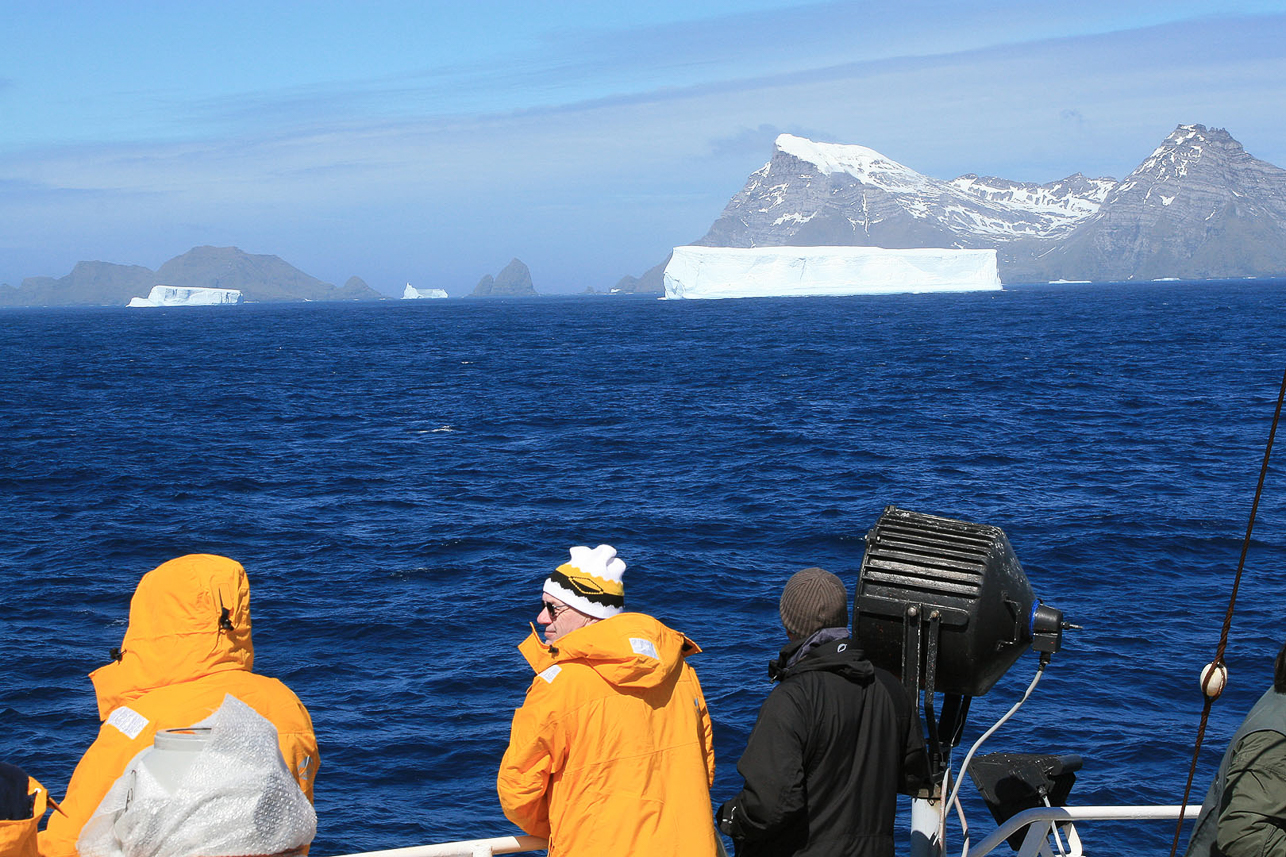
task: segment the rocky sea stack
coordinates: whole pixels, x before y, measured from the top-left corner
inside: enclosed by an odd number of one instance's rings
[[[487,274],[480,280],[471,295],[473,297],[524,297],[539,296],[534,288],[528,266],[515,257],[495,278]]]

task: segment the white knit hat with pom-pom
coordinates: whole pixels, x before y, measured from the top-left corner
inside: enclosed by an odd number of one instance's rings
[[[580,612],[592,617],[604,619],[620,613],[624,610],[624,590],[622,577],[627,565],[617,556],[615,549],[607,544],[591,549],[585,546],[570,547],[570,560],[559,566],[544,583],[543,592],[557,598]]]

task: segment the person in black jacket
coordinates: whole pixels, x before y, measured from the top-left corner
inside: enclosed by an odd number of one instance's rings
[[[848,597],[843,583],[835,575],[815,567],[799,571],[787,582],[780,600],[780,615],[790,641],[769,668],[770,677],[779,683],[766,698],[737,768],[744,780],[743,790],[717,810],[718,828],[735,840],[737,857],[831,857],[893,857],[897,792],[911,793],[926,783],[928,771],[919,716],[904,688],[893,675],[870,664],[848,630]]]

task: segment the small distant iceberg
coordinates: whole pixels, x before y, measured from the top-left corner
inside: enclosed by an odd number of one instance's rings
[[[411,286],[411,284],[407,283],[401,299],[407,300],[428,299],[439,299],[448,298],[447,292],[442,289],[418,289]]]
[[[831,246],[785,246],[762,248],[741,248],[677,246],[663,274],[666,299],[699,299],[779,296],[821,296],[995,290],[1003,288],[997,272],[997,258],[995,249],[956,249],[934,248],[889,249],[874,247]]]
[[[136,308],[143,307],[208,306],[223,305],[238,305],[244,302],[241,290],[197,287],[182,287],[162,285],[155,285],[147,297],[133,297],[127,306]]]

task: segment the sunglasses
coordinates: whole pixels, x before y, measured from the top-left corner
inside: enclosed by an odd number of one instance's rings
[[[540,611],[549,613],[552,621],[556,621],[557,617],[561,611],[564,611],[569,608],[569,605],[556,605],[546,602],[542,599],[540,603]]]

